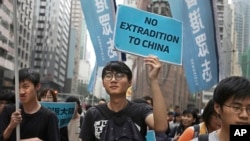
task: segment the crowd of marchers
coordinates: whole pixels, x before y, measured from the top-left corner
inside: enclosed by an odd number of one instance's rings
[[[17,127],[20,127],[20,141],[107,141],[112,140],[129,141],[133,140],[146,141],[148,132],[153,130],[156,141],[225,141],[230,140],[230,125],[250,125],[250,81],[244,77],[236,76],[232,76],[222,79],[217,85],[213,93],[213,97],[206,105],[201,114],[197,108],[191,108],[181,109],[177,105],[173,111],[167,111],[166,108],[167,103],[165,103],[158,80],[158,76],[162,65],[158,58],[154,56],[148,56],[144,58],[144,63],[147,70],[147,77],[150,79],[151,95],[143,97],[139,99],[128,100],[126,96],[127,89],[132,85],[132,73],[130,68],[122,61],[112,61],[107,63],[102,71],[102,83],[104,88],[109,96],[109,100],[101,99],[99,104],[86,107],[83,113],[80,100],[76,97],[72,96],[67,97],[65,102],[75,102],[76,104],[74,115],[66,127],[59,128],[58,123],[58,118],[54,112],[40,104],[40,101],[49,102],[57,102],[57,96],[52,89],[45,89],[41,91],[40,75],[31,68],[26,68],[19,70],[19,102],[20,107],[16,110],[14,93],[10,91],[1,91],[0,96],[0,141],[17,141]]]

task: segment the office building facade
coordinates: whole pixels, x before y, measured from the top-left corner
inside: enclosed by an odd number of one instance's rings
[[[69,42],[70,18],[71,0],[55,0],[51,1],[41,0],[36,0],[35,2],[34,23],[34,27],[32,35],[32,42],[31,67],[35,68],[37,72],[41,74],[42,87],[45,88],[49,87],[55,89],[59,92],[63,91],[63,89],[65,82],[68,52]]]

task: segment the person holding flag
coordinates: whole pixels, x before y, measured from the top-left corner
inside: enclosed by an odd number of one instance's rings
[[[40,79],[40,75],[32,69],[28,68],[23,69],[19,70],[19,92],[20,104],[20,109],[15,110],[15,105],[10,105],[5,107],[0,116],[0,141],[6,141],[4,140],[12,141],[16,141],[16,134],[16,130],[17,126],[20,126],[20,137],[21,141],[58,141],[60,140],[58,123],[58,119],[55,113],[48,109],[42,106],[39,102],[37,96],[38,91],[41,86]]]

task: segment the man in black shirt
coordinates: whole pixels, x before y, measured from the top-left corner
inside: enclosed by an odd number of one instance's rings
[[[166,105],[162,94],[160,89],[158,80],[158,76],[161,66],[161,64],[158,58],[154,56],[149,56],[144,58],[145,64],[148,70],[148,76],[150,81],[150,85],[152,92],[153,103],[154,101],[153,107],[147,104],[143,103],[137,103],[131,102],[126,99],[126,94],[127,90],[131,85],[132,77],[132,73],[128,66],[124,63],[119,61],[112,61],[107,64],[104,68],[102,72],[102,82],[104,87],[110,98],[109,102],[101,105],[102,109],[106,115],[99,112],[96,106],[91,107],[86,113],[84,118],[83,123],[81,128],[80,137],[83,141],[96,141],[100,140],[105,133],[104,131],[108,120],[117,115],[124,115],[132,119],[133,123],[137,126],[142,137],[145,139],[147,128],[148,127],[155,130],[155,132],[161,132],[165,133],[168,127],[167,120]]]
[[[44,107],[40,104],[37,97],[37,93],[41,86],[40,81],[40,75],[32,69],[26,68],[19,71],[19,94],[21,105],[19,110],[15,110],[15,105],[10,105],[5,107],[0,116],[0,141],[5,140],[16,141],[16,127],[20,124],[20,136],[21,140],[26,139],[24,140],[40,141],[44,140],[45,141],[59,141],[59,135],[58,120],[56,114]]]

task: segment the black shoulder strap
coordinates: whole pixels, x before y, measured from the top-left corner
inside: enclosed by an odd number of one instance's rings
[[[194,138],[198,136],[199,136],[200,129],[200,125],[199,124],[195,124],[194,126],[193,124],[194,132]]]
[[[82,126],[83,118],[85,117],[81,116],[80,117],[80,127]]]
[[[201,135],[198,136],[198,141],[209,141],[209,134],[203,134]]]

